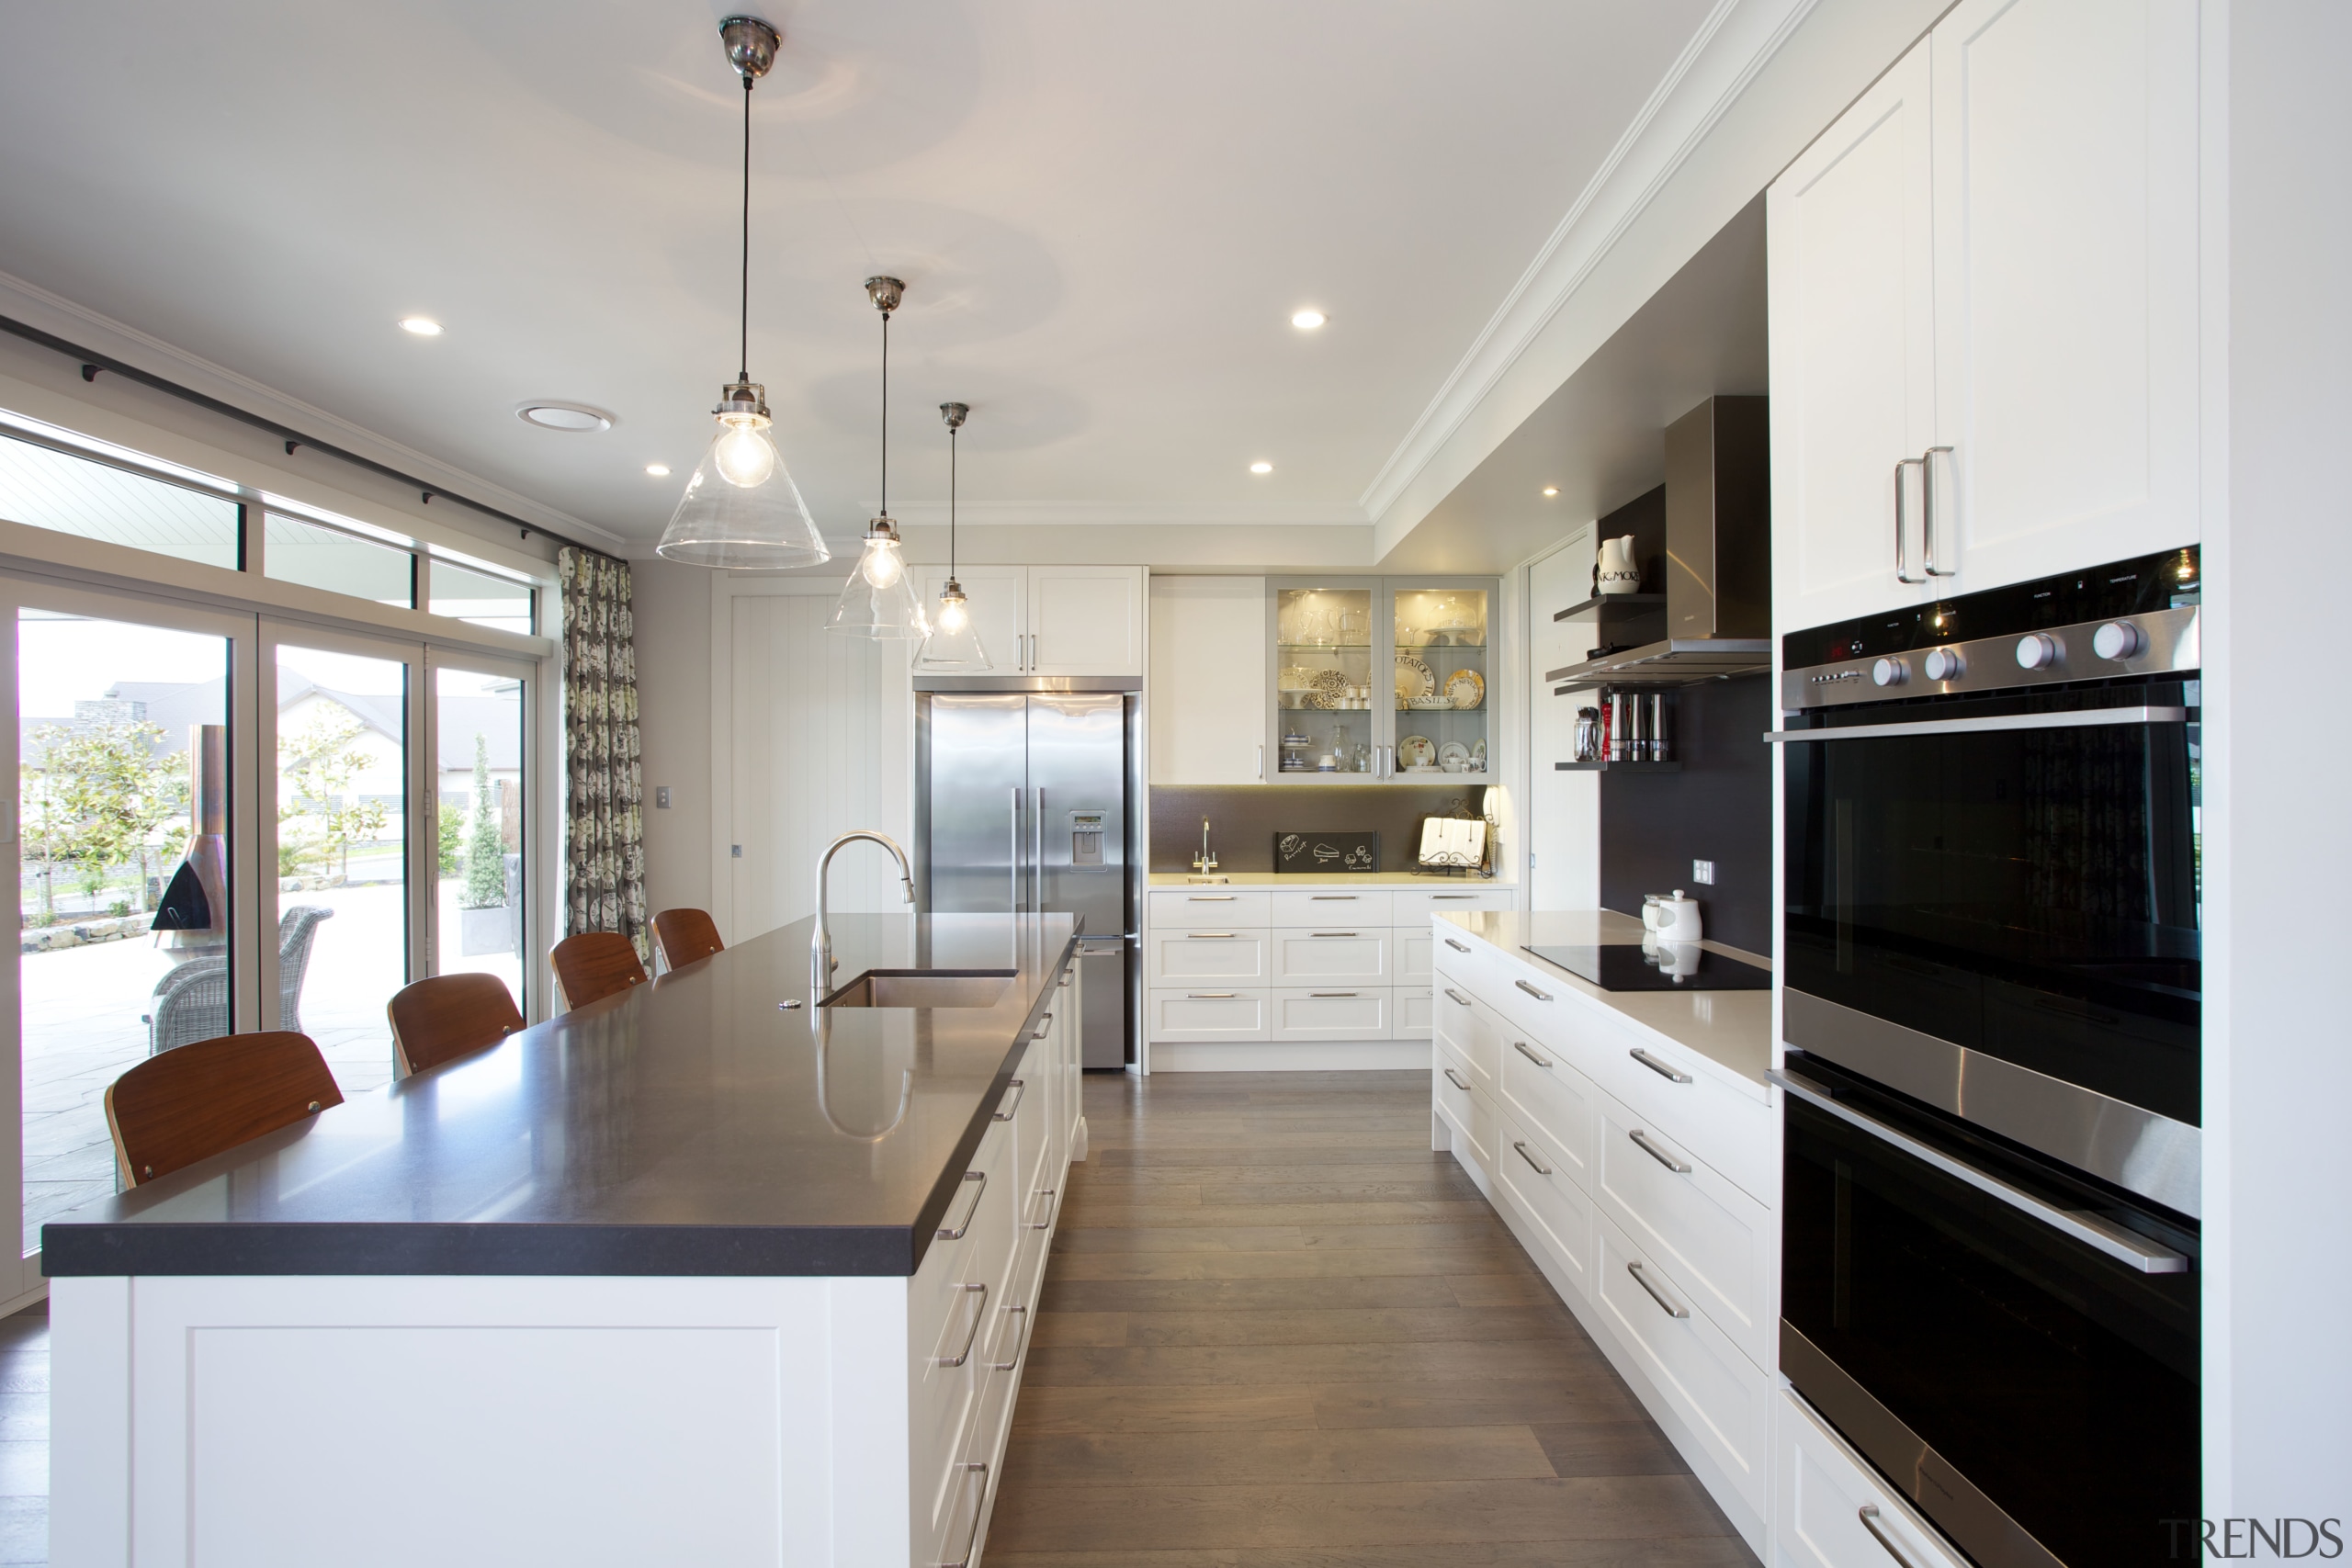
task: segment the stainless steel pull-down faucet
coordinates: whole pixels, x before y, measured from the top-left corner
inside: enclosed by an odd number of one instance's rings
[[[898,861],[906,904],[912,906],[916,901],[908,855],[890,837],[874,830],[860,829],[845,833],[833,840],[821,855],[816,876],[816,922],[812,939],[810,964],[810,1005],[814,1006],[831,991],[831,978],[834,964],[831,953],[828,919],[829,867],[836,853],[845,846],[860,840],[875,842],[888,850]]]

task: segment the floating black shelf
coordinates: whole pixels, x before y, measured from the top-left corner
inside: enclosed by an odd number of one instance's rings
[[[1563,761],[1555,763],[1555,771],[1647,773],[1668,773],[1682,772],[1683,764],[1679,761]]]
[[[1553,618],[1556,623],[1590,610],[1615,608],[1647,611],[1662,608],[1668,600],[1664,593],[1597,594],[1581,603],[1555,613]]]

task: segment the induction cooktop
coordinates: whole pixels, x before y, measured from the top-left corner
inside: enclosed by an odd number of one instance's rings
[[[1527,944],[1524,949],[1608,991],[1737,989],[1742,990],[1768,989],[1771,984],[1770,970],[1702,949],[1698,951],[1696,972],[1679,976],[1670,972],[1679,962],[1673,953],[1667,958],[1668,971],[1661,972],[1659,955],[1637,943],[1545,946]]]

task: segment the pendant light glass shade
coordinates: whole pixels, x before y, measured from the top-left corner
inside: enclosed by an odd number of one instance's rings
[[[918,648],[912,666],[918,671],[937,673],[975,673],[993,668],[973,618],[967,596],[956,576],[955,527],[956,490],[956,437],[969,412],[967,404],[953,402],[942,404],[940,409],[951,434],[951,570],[931,615],[932,632]]]
[[[770,422],[759,389],[737,383],[716,412],[719,428],[690,479],[656,549],[667,559],[718,570],[777,570],[820,564],[831,557],[803,499],[769,435]]]
[[[895,525],[886,514],[871,522],[861,558],[838,600],[827,629],[882,640],[920,640],[931,635],[931,624],[910,578]]]

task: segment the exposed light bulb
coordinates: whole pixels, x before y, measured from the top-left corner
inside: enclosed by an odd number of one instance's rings
[[[969,619],[964,596],[960,594],[943,594],[935,623],[939,630],[951,636],[961,633],[967,626]]]
[[[868,582],[876,588],[887,588],[897,582],[904,574],[904,564],[898,541],[890,538],[873,537],[866,541],[860,570]]]
[[[713,463],[720,477],[738,488],[752,489],[767,482],[777,466],[777,454],[763,432],[767,422],[744,415],[721,416],[721,423],[729,429],[714,446]]]

